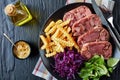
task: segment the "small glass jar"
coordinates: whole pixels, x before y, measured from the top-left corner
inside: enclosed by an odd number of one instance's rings
[[[4,10],[6,15],[7,15],[12,22],[15,26],[21,26],[26,23],[30,21],[31,19],[32,21],[32,16],[27,8],[22,2],[18,1],[14,2],[10,4],[7,5]]]
[[[31,47],[29,43],[23,40],[18,40],[20,41],[15,42],[15,44],[12,49],[13,53],[14,56],[19,59],[25,59],[29,57],[31,52]]]

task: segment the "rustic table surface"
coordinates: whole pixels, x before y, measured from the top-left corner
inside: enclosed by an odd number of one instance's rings
[[[39,33],[43,25],[43,24],[49,15],[56,10],[61,7],[65,5],[66,0],[20,0],[25,3],[33,16],[33,20],[26,24],[21,27],[16,27],[8,21],[8,20],[5,14],[4,13],[4,7],[8,4],[15,1],[16,0],[0,0],[0,80],[42,80],[44,79],[34,76],[32,73],[33,70],[39,57],[38,44]],[[3,36],[3,32],[5,33],[15,42],[19,40],[24,40],[28,42],[32,45],[32,52],[29,58],[28,58],[24,60],[20,60],[15,58],[12,54],[12,46],[10,42]],[[115,21],[115,23],[117,23],[116,27],[119,31],[120,33],[120,28],[118,25],[120,25],[120,4],[119,0],[116,0],[116,2],[115,7],[113,12]],[[105,78],[102,80],[120,80],[120,63],[119,63],[113,73],[112,73],[110,78]]]

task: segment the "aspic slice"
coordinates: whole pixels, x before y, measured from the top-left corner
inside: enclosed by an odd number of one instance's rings
[[[81,48],[83,44],[91,42],[105,41],[108,41],[109,39],[109,34],[107,30],[101,26],[99,26],[101,27],[97,26],[95,27],[82,35],[78,37],[77,42],[80,48]]]
[[[92,13],[88,7],[86,6],[80,6],[76,8],[71,10],[66,13],[65,14],[63,18],[63,21],[69,20],[70,19],[71,20],[69,24],[69,25],[71,28],[74,23],[75,22],[78,20],[79,20],[91,14],[92,14]]]
[[[98,42],[92,42],[84,44],[82,48],[81,49],[81,55],[85,57],[87,59],[89,59],[95,55],[102,55],[105,59],[109,59],[112,55],[112,46],[110,42],[106,41],[100,41]]]
[[[101,26],[102,24],[101,25],[101,21],[100,17],[95,14],[91,14],[91,15],[85,17],[75,22],[72,27],[73,36],[79,36],[92,29],[97,26]]]

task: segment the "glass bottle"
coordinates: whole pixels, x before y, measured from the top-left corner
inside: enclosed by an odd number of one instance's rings
[[[12,22],[15,26],[20,26],[30,21],[31,19],[32,21],[32,16],[27,8],[22,2],[18,1],[11,4],[8,4],[5,8],[4,10],[6,15],[7,15]]]

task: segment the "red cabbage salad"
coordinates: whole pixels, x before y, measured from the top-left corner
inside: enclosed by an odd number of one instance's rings
[[[67,80],[74,79],[75,79],[75,75],[78,71],[78,70],[82,65],[85,60],[80,54],[81,53],[78,53],[76,49],[74,49],[70,50],[69,48],[65,48],[64,52],[61,52],[59,53],[54,57],[55,61],[55,71],[58,72],[61,77],[67,77]]]

